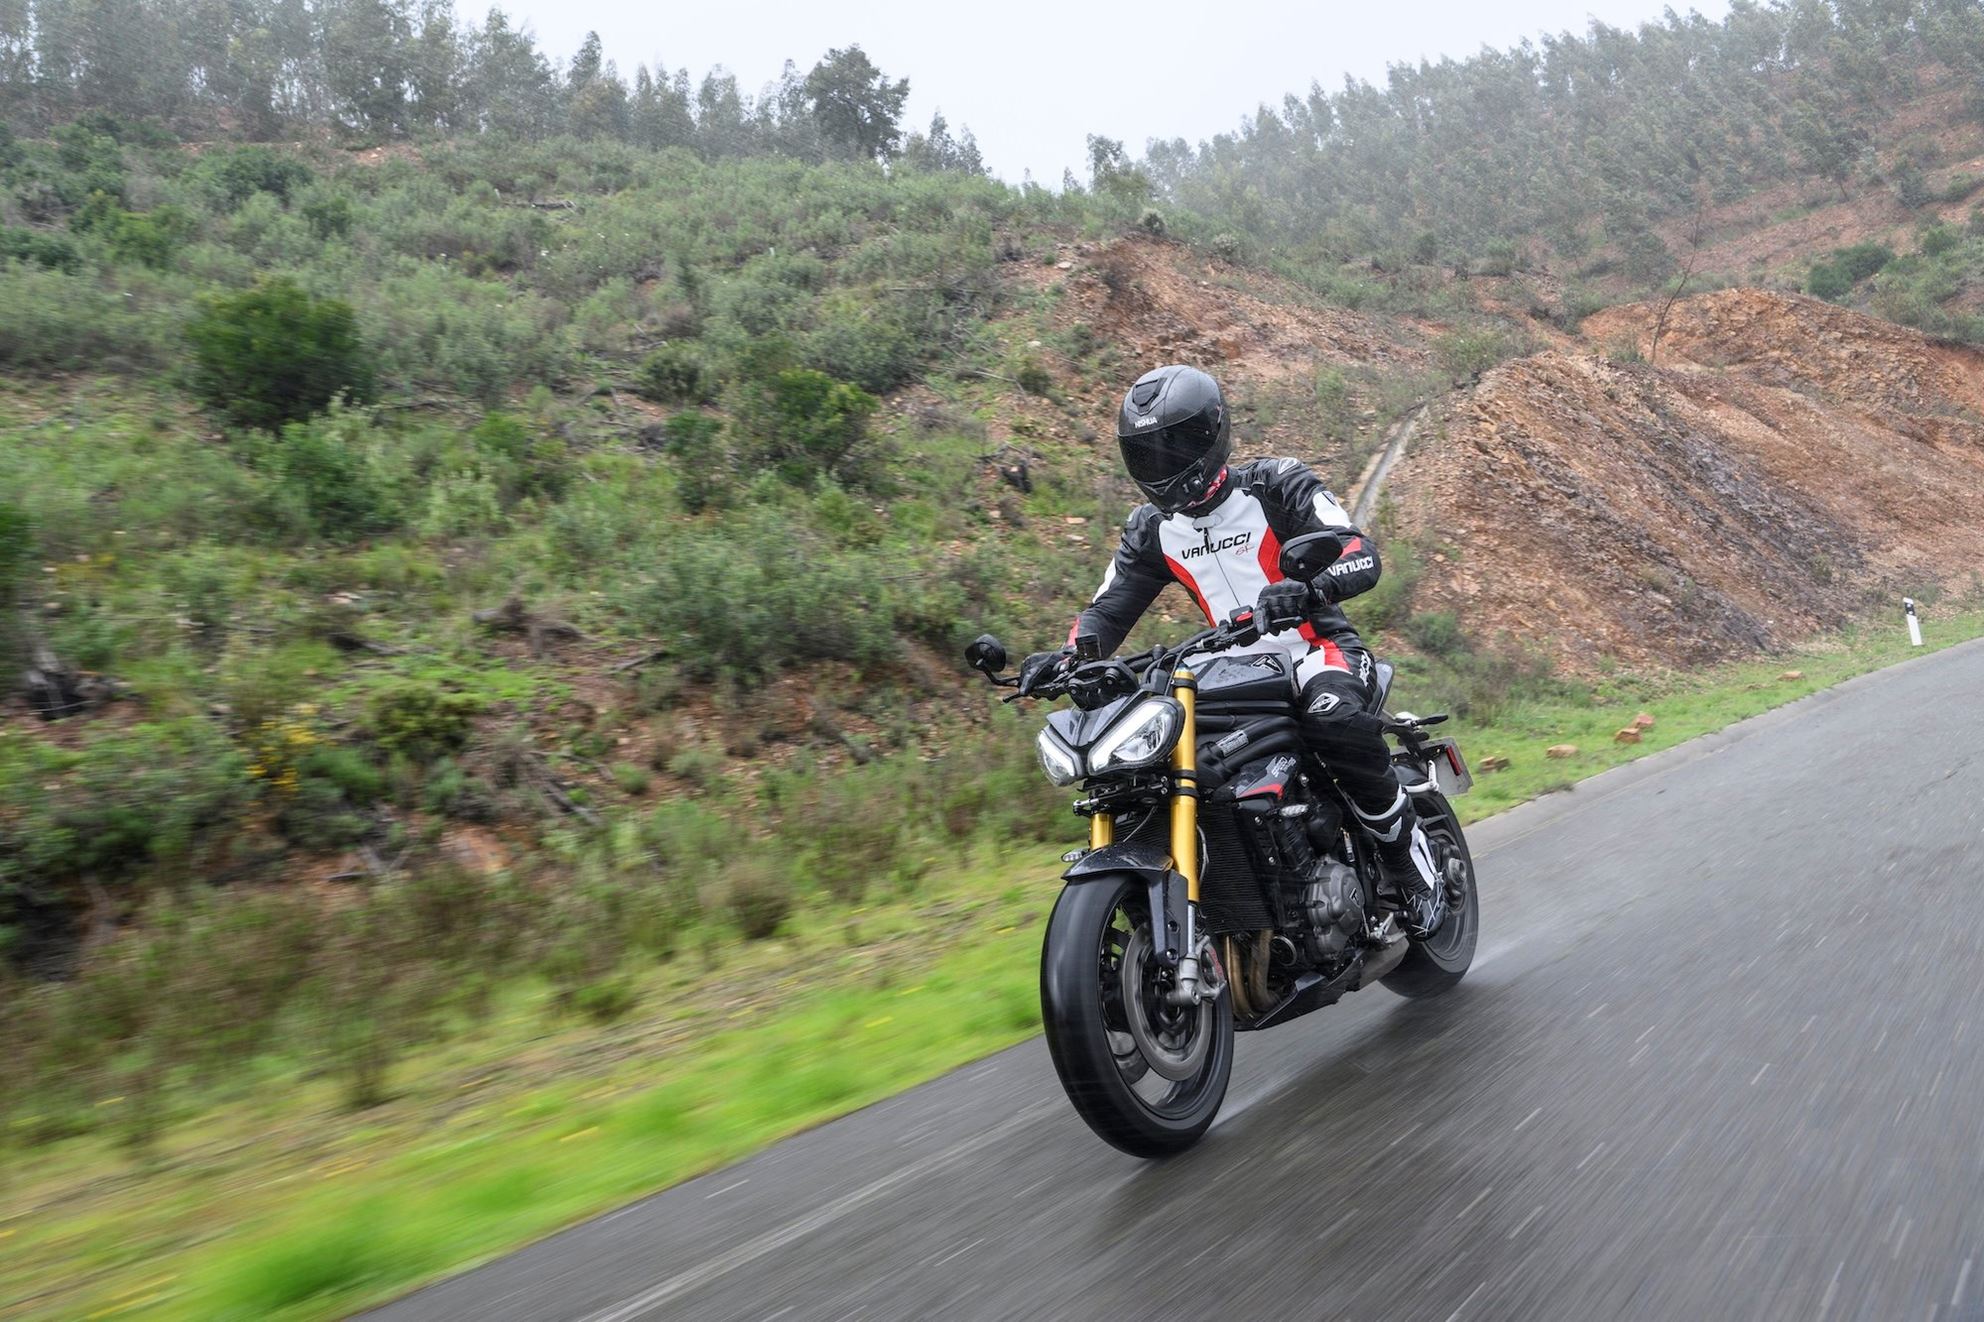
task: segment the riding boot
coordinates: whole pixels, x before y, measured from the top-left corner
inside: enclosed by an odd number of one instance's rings
[[[1381,872],[1398,892],[1405,907],[1406,926],[1411,935],[1422,938],[1430,935],[1443,923],[1448,907],[1446,889],[1433,858],[1432,851],[1407,795],[1401,786],[1393,803],[1377,815],[1368,814],[1362,806],[1352,803],[1357,818],[1372,841]]]

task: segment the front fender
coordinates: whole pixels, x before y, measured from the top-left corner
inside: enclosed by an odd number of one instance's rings
[[[1164,964],[1173,967],[1184,952],[1180,948],[1185,931],[1188,902],[1188,884],[1184,876],[1172,869],[1169,853],[1140,845],[1112,844],[1088,850],[1063,873],[1063,879],[1072,885],[1126,875],[1142,881],[1148,889],[1150,912],[1153,918],[1153,954]]]

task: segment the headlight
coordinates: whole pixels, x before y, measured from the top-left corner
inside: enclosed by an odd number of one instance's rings
[[[1037,739],[1037,754],[1043,769],[1051,782],[1057,786],[1067,786],[1081,778],[1081,768],[1078,758],[1064,747],[1049,729],[1042,728]]]
[[[1170,698],[1150,698],[1131,710],[1091,749],[1089,760],[1093,773],[1099,773],[1111,768],[1133,768],[1149,764],[1169,754],[1178,736],[1182,720],[1182,707]]]

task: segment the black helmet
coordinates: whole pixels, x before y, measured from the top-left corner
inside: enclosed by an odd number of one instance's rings
[[[1118,442],[1129,474],[1151,502],[1170,514],[1204,502],[1216,488],[1232,452],[1230,418],[1219,386],[1210,375],[1191,366],[1173,365],[1156,368],[1139,379],[1124,398],[1117,425]]]

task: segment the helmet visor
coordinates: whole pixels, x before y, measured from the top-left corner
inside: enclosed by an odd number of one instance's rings
[[[1160,486],[1190,469],[1212,451],[1218,439],[1216,428],[1204,416],[1195,416],[1149,433],[1122,438],[1120,446],[1128,472],[1134,481],[1145,486]]]

